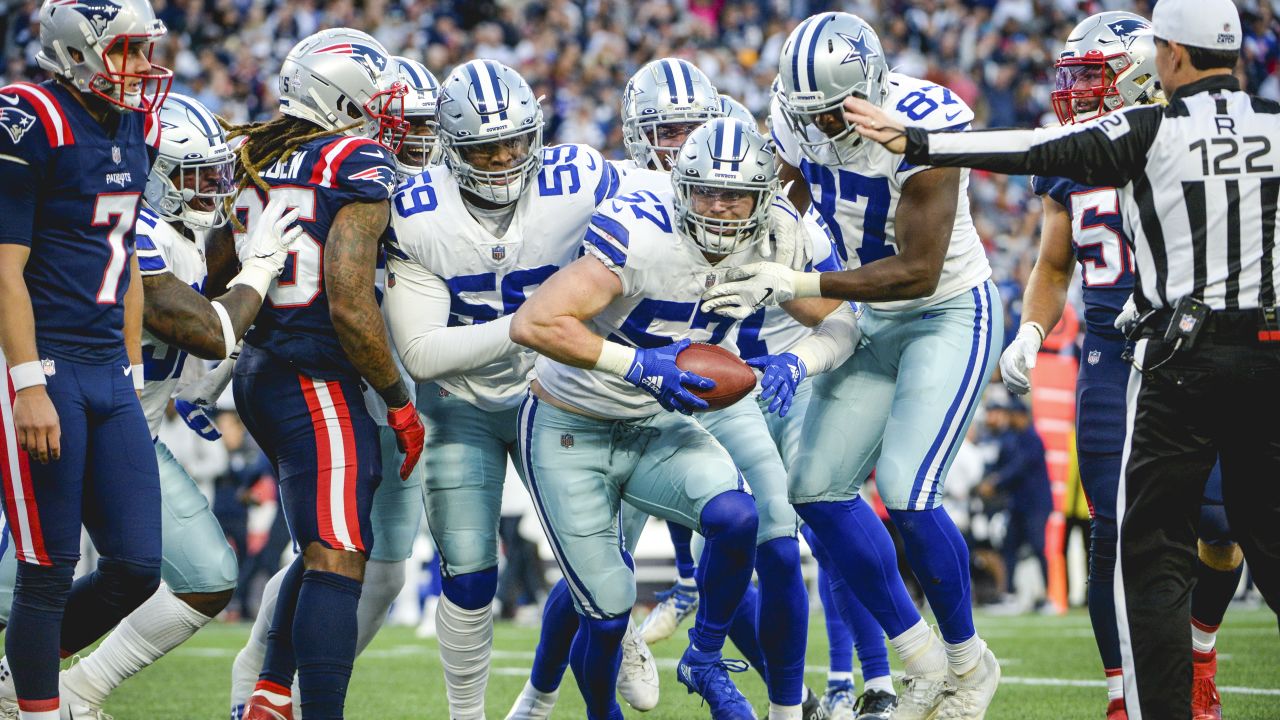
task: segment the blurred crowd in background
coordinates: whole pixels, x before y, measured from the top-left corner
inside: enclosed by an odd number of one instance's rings
[[[476,57],[496,59],[519,70],[543,99],[547,143],[585,142],[613,158],[624,157],[619,109],[627,79],[645,62],[668,55],[688,59],[706,72],[721,91],[738,99],[764,122],[781,46],[791,30],[807,16],[832,9],[856,13],[877,29],[892,69],[948,86],[976,111],[975,127],[1036,126],[1055,122],[1050,103],[1055,59],[1071,28],[1088,15],[1105,10],[1126,10],[1150,17],[1149,0],[846,0],[370,0],[152,0],[169,33],[154,58],[176,71],[174,90],[192,95],[232,123],[268,119],[276,113],[275,78],[280,62],[297,40],[326,27],[349,26],[369,32],[392,52],[421,60],[442,80],[455,64]],[[1043,521],[1051,507],[1044,470],[1044,447],[1027,427],[1025,408],[1006,402],[997,383],[949,482],[953,514],[1000,518],[993,533],[983,522],[966,527],[978,547],[994,536],[1005,565],[1022,548],[1044,558]],[[1006,328],[1017,328],[1022,287],[1038,247],[1040,204],[1025,178],[974,172],[969,185],[973,214],[1006,302]],[[271,504],[274,492],[246,481],[270,471],[237,447],[212,451],[193,439],[188,458],[168,442],[185,463],[207,461],[192,472],[211,492],[217,487],[219,513],[229,534],[242,533],[245,502]],[[1238,75],[1248,91],[1280,100],[1280,0],[1238,0],[1246,32]],[[38,0],[0,0],[0,81],[38,80]],[[253,550],[282,543],[281,529],[263,536],[260,529]],[[1005,581],[1011,570],[993,578],[993,597],[1013,588]],[[246,571],[259,578],[268,568],[252,565]],[[1061,351],[1073,353],[1077,344],[1066,341]]]

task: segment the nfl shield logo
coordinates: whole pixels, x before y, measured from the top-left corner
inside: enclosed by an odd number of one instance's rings
[[[1181,332],[1189,334],[1193,331],[1197,323],[1196,317],[1192,315],[1183,315],[1179,321],[1179,328]]]
[[[717,282],[717,277],[715,273],[709,273],[705,275],[704,287],[708,289],[714,286]]]
[[[1088,355],[1087,362],[1091,365],[1096,365],[1100,362],[1101,354],[1099,350],[1091,350]]]
[[[505,246],[498,245],[491,248],[491,253],[493,260],[498,261],[502,261],[505,257]]]
[[[111,153],[112,159],[115,164],[120,164],[122,159],[122,155],[121,150],[119,146],[112,146]]]
[[[561,435],[560,442],[561,446],[566,449],[573,448],[575,442],[574,437],[571,433],[566,433]]]

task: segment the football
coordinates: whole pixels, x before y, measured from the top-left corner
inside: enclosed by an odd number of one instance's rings
[[[693,343],[677,355],[676,364],[681,369],[713,380],[717,383],[713,389],[705,391],[693,390],[694,394],[708,402],[707,411],[722,409],[739,401],[754,389],[757,381],[754,370],[733,353],[718,346],[701,343]]]

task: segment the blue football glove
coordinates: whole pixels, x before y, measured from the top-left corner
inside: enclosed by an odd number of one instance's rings
[[[776,413],[780,417],[785,417],[792,403],[796,389],[807,375],[806,366],[800,358],[791,353],[767,355],[747,360],[748,365],[762,370],[761,389],[760,399],[769,401],[768,411]]]
[[[688,415],[695,411],[707,409],[708,403],[690,392],[685,386],[707,391],[716,387],[713,380],[680,369],[676,364],[676,356],[692,343],[688,338],[675,343],[656,348],[646,349],[637,348],[633,362],[624,377],[628,381],[647,392],[658,400],[663,408]]]
[[[180,398],[174,400],[176,412],[189,428],[202,438],[209,441],[216,441],[222,437],[206,407]]]

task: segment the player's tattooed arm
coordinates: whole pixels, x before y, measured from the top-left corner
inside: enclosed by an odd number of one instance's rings
[[[930,168],[909,178],[905,183],[895,216],[895,230],[900,252],[850,270],[822,273],[821,285],[823,297],[870,302],[917,299],[931,295],[937,288],[953,229],[959,194],[960,170],[953,168]]]
[[[176,346],[202,359],[219,360],[226,357],[226,344],[222,323],[210,300],[171,273],[166,272],[144,277],[145,297],[144,324],[147,330],[165,343]],[[233,346],[253,322],[263,300],[250,285],[236,285],[216,299],[226,310],[234,330]]]
[[[358,372],[373,386],[390,408],[401,408],[410,403],[411,399],[394,360],[384,319],[375,296],[375,275],[380,239],[388,224],[390,205],[388,201],[350,203],[338,211],[330,230],[324,250],[325,285],[330,307],[330,316],[342,347]]]
[[[226,292],[227,284],[237,273],[239,265],[231,223],[226,223],[223,227],[212,230],[205,238],[205,247],[207,276],[205,291],[207,297],[217,297]]]
[[[512,340],[559,362],[582,368],[596,367],[605,340],[590,330],[584,323],[598,314],[624,291],[617,275],[592,255],[586,255],[555,273],[527,299],[513,317],[510,334]]]

